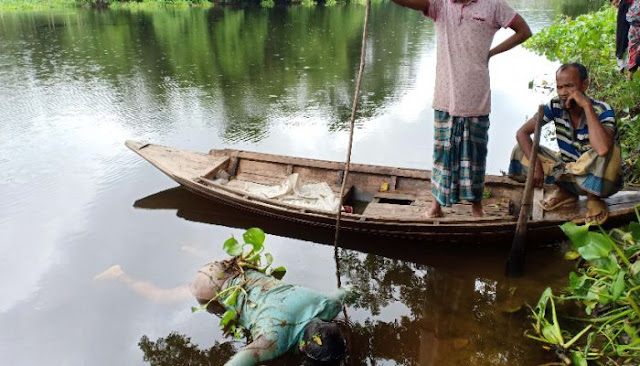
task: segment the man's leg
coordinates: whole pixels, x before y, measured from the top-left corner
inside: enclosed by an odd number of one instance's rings
[[[160,288],[153,283],[136,279],[123,271],[120,265],[114,265],[94,277],[95,280],[106,280],[110,279],[117,280],[123,283],[138,295],[152,301],[165,303],[185,301],[192,297],[187,286],[180,286],[172,288]]]
[[[544,184],[555,184],[557,189],[537,203],[545,210],[552,210],[557,208],[566,204],[574,203],[577,199],[579,189],[575,188],[575,182],[563,182],[556,185],[556,176],[561,174],[564,170],[565,166],[559,153],[542,146],[539,148],[538,159],[543,166],[544,180]],[[512,151],[511,160],[509,167],[508,175],[511,179],[525,184],[529,168],[530,162],[520,147],[517,144]]]
[[[460,161],[459,176],[459,184],[460,198],[468,201],[472,203],[472,214],[475,218],[484,216],[482,202],[484,191],[488,137],[488,131],[490,123],[488,116],[479,116],[477,117],[468,117],[460,118],[462,132],[459,147],[460,152],[458,156]]]
[[[606,203],[602,200],[621,190],[623,184],[622,173],[622,161],[620,147],[615,143],[610,152],[605,156],[599,156],[594,150],[590,150],[581,155],[576,162],[566,164],[564,174],[558,177],[558,184],[573,190],[575,189],[579,194],[587,194],[588,198],[587,205],[587,211],[585,217],[585,222],[596,222],[600,224],[604,223],[608,217],[608,209]]]
[[[431,173],[431,186],[432,202],[430,207],[426,213],[426,218],[444,217],[441,205],[450,205],[452,199],[451,195],[452,169],[451,147],[453,118],[447,112],[434,110],[434,128],[433,167]]]

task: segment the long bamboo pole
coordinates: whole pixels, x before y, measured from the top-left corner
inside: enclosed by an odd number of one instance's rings
[[[367,30],[369,21],[370,9],[371,0],[367,0],[365,14],[362,37],[360,62],[354,95],[350,124],[350,129],[347,153],[344,172],[342,179],[342,183],[340,193],[340,204],[336,217],[336,221],[334,241],[334,254],[336,261],[336,270],[338,287],[341,287],[338,246],[340,228],[342,205],[342,198],[344,194],[347,182],[350,166],[356,113],[359,103],[359,97],[365,63]]]
[[[539,105],[537,115],[534,133],[534,140],[531,155],[529,158],[529,168],[527,176],[517,224],[515,233],[506,267],[506,275],[512,277],[522,276],[524,273],[526,238],[528,219],[531,213],[533,197],[533,191],[534,185],[533,178],[537,162],[540,136],[540,132],[544,115],[544,105]]]

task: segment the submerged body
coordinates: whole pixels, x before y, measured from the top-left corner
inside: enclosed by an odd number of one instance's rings
[[[200,270],[191,286],[191,292],[201,304],[207,303],[220,292],[240,285],[246,292],[239,291],[235,304],[229,305],[224,303],[229,292],[215,302],[226,310],[231,310],[238,314],[237,324],[242,325],[249,333],[251,341],[224,365],[231,366],[247,366],[274,359],[301,345],[306,338],[307,328],[310,324],[320,324],[331,321],[339,314],[346,291],[342,289],[328,296],[301,286],[288,284],[257,271],[247,270],[243,274],[227,270],[223,262],[214,262],[205,266]],[[326,339],[327,347],[332,345]]]

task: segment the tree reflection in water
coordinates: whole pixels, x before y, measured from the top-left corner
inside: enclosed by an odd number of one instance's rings
[[[394,360],[397,364],[410,365],[458,365],[462,364],[487,365],[543,364],[549,356],[522,335],[528,325],[527,314],[524,302],[534,303],[543,287],[559,279],[564,266],[556,266],[557,273],[515,280],[482,278],[471,275],[454,275],[442,270],[419,264],[345,250],[341,260],[341,266],[346,269],[344,282],[352,285],[360,297],[351,303],[349,307],[366,309],[375,317],[385,307],[397,302],[406,306],[410,313],[391,322],[368,319],[362,324],[354,324],[353,331],[355,335],[352,350],[359,360],[368,359],[371,365],[377,360]]]
[[[158,366],[181,365],[199,365],[222,366],[232,355],[236,353],[236,349],[233,344],[228,342],[224,343],[215,342],[213,346],[208,349],[203,350],[199,349],[197,345],[193,344],[187,336],[172,332],[165,338],[160,338],[155,341],[151,341],[146,335],[142,337],[138,344],[144,355],[144,361],[149,362],[149,364]]]

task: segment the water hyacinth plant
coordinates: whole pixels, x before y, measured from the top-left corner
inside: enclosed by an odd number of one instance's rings
[[[555,350],[556,354],[565,364],[586,365],[590,361],[606,365],[620,365],[637,364],[640,354],[640,216],[636,207],[637,222],[631,222],[626,231],[617,228],[607,232],[600,227],[598,231],[590,231],[590,224],[580,226],[573,223],[565,223],[561,228],[571,241],[574,251],[567,253],[566,259],[577,259],[576,270],[569,275],[569,286],[556,296],[549,287],[544,291],[536,307],[532,309],[532,331],[525,334],[530,338],[542,342],[546,348]],[[567,305],[567,310],[561,318],[567,328],[562,328],[556,310],[556,303]],[[577,314],[569,314],[568,305],[577,305],[578,309]]]
[[[273,262],[273,255],[269,253],[264,253],[264,241],[266,236],[263,230],[256,228],[249,228],[243,235],[243,242],[239,241],[233,236],[224,242],[223,249],[231,258],[222,262],[225,267],[224,273],[232,273],[243,277],[239,284],[227,288],[219,292],[207,303],[201,306],[191,308],[192,312],[204,310],[213,302],[217,302],[223,305],[225,310],[221,316],[220,327],[226,335],[230,334],[239,339],[244,336],[244,328],[237,323],[238,315],[236,307],[240,293],[247,297],[247,292],[244,287],[248,282],[245,276],[245,270],[251,270],[258,271],[267,275],[272,276],[280,281],[286,273],[286,269],[281,266],[274,268],[270,268]]]

